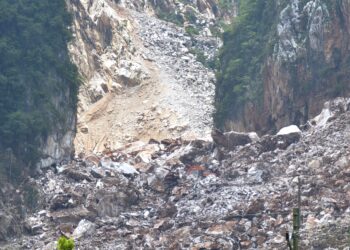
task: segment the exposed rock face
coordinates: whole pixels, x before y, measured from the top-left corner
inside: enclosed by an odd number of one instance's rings
[[[54,164],[59,164],[63,161],[70,161],[74,155],[74,140],[76,133],[76,124],[77,126],[76,117],[76,110],[72,108],[62,106],[57,108],[62,114],[64,113],[66,118],[65,123],[57,124],[57,126],[52,134],[48,135],[47,139],[43,143],[41,147],[41,152],[43,155],[38,165],[39,168],[51,166],[49,165]],[[66,101],[69,97],[64,97],[61,101]]]
[[[117,150],[108,152],[104,155],[87,156],[60,167],[58,173],[54,173],[53,169],[49,169],[36,180],[40,192],[44,193],[41,211],[29,214],[28,225],[33,230],[20,241],[10,241],[7,249],[18,249],[27,248],[50,249],[52,243],[62,234],[75,237],[77,249],[262,249],[286,249],[285,232],[292,229],[292,210],[297,204],[298,175],[301,181],[301,193],[302,219],[300,247],[304,249],[346,249],[348,239],[350,202],[349,198],[350,158],[348,145],[350,133],[350,100],[338,99],[325,105],[332,115],[323,124],[310,121],[310,128],[302,132],[282,133],[268,138],[264,137],[245,145],[236,147],[232,150],[221,148],[222,160],[218,160],[215,153],[218,149],[212,142],[200,140],[191,141],[167,140],[160,142],[153,140],[148,143],[135,142]],[[132,175],[120,172],[117,166],[123,163],[132,166],[138,171]],[[279,143],[293,134],[299,134],[298,140],[291,141],[284,147],[279,147]],[[73,180],[69,174],[72,170],[90,178],[90,182],[85,179]],[[144,153],[152,155],[149,160],[143,161],[138,157]],[[60,199],[66,206],[51,206]],[[266,140],[277,144],[272,147],[267,147]],[[92,174],[93,168],[101,173],[97,176]],[[60,171],[67,168],[71,171]]]
[[[246,103],[243,111],[236,119],[227,118],[227,127],[234,130],[257,131],[263,133],[270,131],[278,131],[281,127],[291,124],[304,124],[307,120],[320,112],[323,104],[329,98],[347,95],[349,90],[348,78],[349,74],[348,63],[349,53],[350,5],[349,1],[332,1],[312,0],[306,1],[292,0],[282,9],[277,21],[277,25],[272,27],[276,32],[276,43],[272,52],[265,60],[262,74],[263,94],[262,103]]]
[[[182,137],[186,138],[209,137],[212,124],[214,86],[215,77],[213,71],[199,63],[193,51],[199,51],[211,61],[221,42],[211,35],[210,28],[218,26],[218,19],[228,21],[230,16],[235,14],[235,6],[221,10],[216,0],[188,1],[184,4],[179,1],[115,1],[100,0],[96,1],[68,1],[70,10],[75,18],[73,30],[75,38],[70,47],[70,52],[84,79],[84,83],[79,92],[78,132],[75,144],[77,153],[84,152],[100,152],[107,149],[120,147],[123,143],[138,140],[160,139]],[[162,21],[156,17],[166,18],[177,14],[185,27],[191,26],[199,32],[198,36],[190,36],[184,28],[168,22]]]

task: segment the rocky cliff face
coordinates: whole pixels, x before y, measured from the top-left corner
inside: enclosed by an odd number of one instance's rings
[[[213,36],[211,30],[218,29],[218,20],[227,21],[235,12],[235,5],[224,10],[220,9],[217,1],[188,1],[184,3],[177,1],[100,1],[68,1],[70,10],[74,17],[74,25],[73,30],[75,38],[70,47],[71,54],[83,77],[84,85],[80,88],[78,115],[78,132],[75,144],[77,152],[100,152],[109,148],[118,148],[126,142],[139,139],[147,141],[151,138],[159,139],[180,137],[208,137],[212,125],[214,83],[215,79],[212,71],[197,60],[201,56],[203,63],[212,60],[220,44],[219,40]],[[161,18],[171,22],[162,21]]]
[[[72,23],[64,1],[32,3],[25,4],[6,0],[1,2],[0,7],[6,13],[0,21],[1,38],[0,52],[1,62],[0,91],[3,95],[0,102],[0,177],[12,175],[10,179],[17,179],[20,183],[22,175],[25,176],[38,162],[38,166],[45,166],[65,160],[70,160],[73,150],[73,143],[76,120],[76,98],[79,82],[76,68],[71,62],[68,54],[67,45],[71,34],[68,28]],[[7,162],[9,156],[18,160],[9,170]]]
[[[53,164],[58,164],[62,162],[66,162],[71,160],[74,155],[74,140],[76,133],[76,123],[77,125],[75,103],[71,103],[69,100],[75,99],[76,92],[73,93],[68,91],[64,91],[61,95],[59,95],[52,99],[55,104],[56,112],[57,112],[65,117],[61,123],[56,124],[51,133],[43,140],[40,147],[40,151],[42,155],[41,159],[38,165],[39,168],[51,166],[49,165]]]
[[[274,131],[281,127],[292,123],[297,124],[303,124],[307,119],[320,111],[323,102],[331,97],[346,95],[349,93],[349,85],[347,81],[349,73],[348,66],[349,60],[349,29],[350,25],[349,12],[349,1],[324,1],[320,0],[304,1],[294,0],[287,4],[275,4],[275,8],[279,13],[272,31],[273,35],[273,49],[265,58],[262,64],[260,85],[262,86],[261,95],[254,100],[247,101],[239,115],[228,115],[226,122],[226,127],[238,130],[256,130],[262,132]]]

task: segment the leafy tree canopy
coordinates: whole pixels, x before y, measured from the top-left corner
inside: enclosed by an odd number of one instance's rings
[[[25,162],[33,164],[38,156],[37,149],[40,143],[40,138],[44,139],[57,124],[62,123],[61,119],[58,115],[60,106],[75,108],[78,85],[78,75],[76,67],[70,61],[67,49],[67,44],[71,38],[71,33],[69,29],[72,20],[66,8],[65,0],[0,0],[0,91],[1,95],[0,102],[0,150],[10,148],[20,158]],[[65,96],[69,96],[65,103],[57,103],[57,99]]]

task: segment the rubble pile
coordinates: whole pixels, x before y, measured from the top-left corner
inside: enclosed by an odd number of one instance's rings
[[[221,41],[213,37],[191,37],[180,27],[143,14],[138,12],[133,12],[132,17],[140,24],[138,33],[145,47],[142,56],[148,60],[156,64],[160,71],[160,77],[167,90],[159,100],[159,106],[166,107],[175,113],[178,113],[178,120],[186,124],[180,131],[182,137],[189,137],[188,134],[193,134],[197,137],[207,137],[213,124],[212,117],[214,110],[213,102],[215,91],[215,76],[213,70],[204,67],[202,63],[198,61],[196,55],[192,51],[196,49],[203,52],[208,58],[213,58],[221,44]]]
[[[44,169],[42,175],[36,180],[44,206],[26,219],[26,236],[11,242],[11,249],[54,249],[55,242],[61,234],[74,238],[78,249],[266,249],[288,249],[284,233],[292,231],[292,209],[298,206],[298,184],[300,178],[302,226],[300,232],[301,242],[303,249],[323,249],[330,247],[344,250],[349,241],[348,234],[350,223],[350,153],[349,149],[350,127],[350,100],[338,99],[327,104],[323,114],[328,114],[324,120],[318,117],[299,130],[295,126],[281,130],[277,135],[266,135],[260,138],[247,133],[245,138],[255,138],[251,140],[238,140],[230,133],[213,132],[214,141],[197,140],[187,141],[182,139],[130,143],[119,149],[96,155],[81,155],[74,161],[68,164]],[[218,135],[234,142],[226,145],[225,140],[218,140]]]

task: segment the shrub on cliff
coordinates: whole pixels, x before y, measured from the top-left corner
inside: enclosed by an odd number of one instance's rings
[[[73,239],[69,239],[64,236],[61,236],[58,241],[57,245],[57,249],[60,250],[73,250],[75,245]]]

